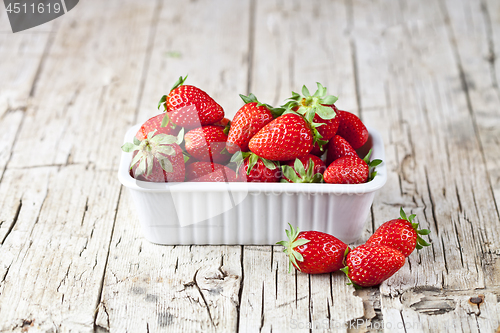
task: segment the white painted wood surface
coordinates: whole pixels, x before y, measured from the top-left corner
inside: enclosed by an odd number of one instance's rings
[[[392,1],[388,0],[313,1],[216,0],[180,2],[168,0],[140,1],[112,1],[100,2],[81,1],[72,11],[51,23],[20,33],[10,34],[6,14],[0,10],[0,192],[0,332],[352,332],[375,331],[398,332],[494,332],[500,329],[500,139],[500,70],[495,57],[500,51],[500,2],[493,0]],[[396,216],[400,206],[415,214],[422,226],[431,229],[432,246],[410,256],[402,270],[379,287],[355,291],[340,273],[312,276],[299,273],[288,274],[286,258],[279,246],[158,246],[143,240],[130,195],[119,185],[116,176],[119,148],[126,128],[156,114],[157,100],[178,77],[189,73],[189,82],[201,87],[219,101],[231,118],[241,104],[237,93],[253,92],[264,102],[278,104],[304,84],[312,88],[317,80],[339,96],[338,107],[358,113],[365,123],[378,129],[385,141],[388,182],[376,198],[361,244],[380,223]]]

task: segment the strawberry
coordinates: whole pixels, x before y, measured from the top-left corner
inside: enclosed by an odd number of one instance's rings
[[[357,149],[363,146],[367,142],[369,135],[368,130],[359,118],[355,115],[351,113],[346,111],[338,110],[338,115],[340,122],[337,133],[339,135],[349,142],[353,149]]]
[[[147,137],[141,141],[134,136],[134,143],[126,143],[122,146],[122,150],[126,152],[133,152],[134,154],[130,167],[132,177],[140,180],[154,182],[179,182],[184,180],[185,173],[184,158],[179,144],[182,139],[182,130],[178,137],[161,133],[156,135],[155,131],[150,132]]]
[[[274,161],[285,161],[294,159],[307,154],[311,151],[313,143],[313,137],[311,129],[302,116],[290,111],[275,119],[266,125],[256,134],[252,137],[249,143],[249,149],[254,153],[266,159]]]
[[[406,258],[413,252],[415,248],[421,249],[425,246],[431,245],[421,238],[420,235],[427,235],[431,232],[427,229],[418,230],[418,223],[413,223],[412,220],[417,216],[413,214],[407,217],[402,207],[400,210],[400,218],[388,221],[382,224],[368,240],[365,244],[385,245],[400,251]]]
[[[280,182],[293,183],[319,183],[323,181],[323,174],[326,169],[325,163],[318,157],[311,154],[309,154],[302,157],[297,158],[293,161],[287,162],[284,166],[282,164],[283,178]]]
[[[141,127],[137,133],[136,138],[142,141],[147,138],[148,134],[156,130],[155,135],[162,134],[167,134],[176,136],[181,128],[172,123],[169,124],[165,127],[161,127],[162,120],[165,114],[160,114],[147,120]]]
[[[346,266],[341,269],[347,276],[351,282],[347,284],[352,284],[356,287],[368,287],[378,285],[390,277],[400,269],[405,264],[405,256],[398,250],[382,245],[365,244],[355,248],[348,253],[346,259]]]
[[[222,127],[210,125],[192,129],[186,133],[184,138],[186,151],[197,160],[208,162],[212,162],[224,164],[228,162],[231,156],[226,153],[225,149],[227,137]]]
[[[231,162],[237,162],[238,168],[237,169],[239,180],[245,182],[278,182],[281,178],[281,171],[278,166],[277,163],[260,157],[253,153],[249,152],[238,152],[232,156]]]
[[[337,109],[334,104],[338,98],[332,95],[327,95],[327,88],[324,87],[318,82],[316,91],[312,96],[306,86],[303,86],[302,91],[302,95],[294,92],[292,92],[292,96],[285,105],[286,107],[291,109],[304,116],[307,121],[316,129],[315,134],[315,143],[318,142],[322,145],[333,137],[336,133],[338,129],[340,121],[336,116]]]
[[[320,146],[321,145],[317,142],[316,142],[313,147],[310,153],[316,156],[320,157],[325,153],[327,144],[326,142],[325,144]]]
[[[248,144],[251,138],[263,127],[270,122],[283,111],[283,109],[273,108],[266,104],[260,103],[254,95],[245,96],[240,94],[240,96],[245,103],[237,112],[233,119],[228,135],[228,140],[226,146],[229,153],[235,153],[239,151],[245,152],[248,151]]]
[[[365,161],[360,158],[356,156],[345,156],[336,160],[330,164],[326,170],[323,175],[325,182],[335,184],[356,184],[363,183],[367,182],[369,174],[369,167]]]
[[[377,173],[374,168],[383,162],[379,159],[369,160],[372,152],[371,148],[367,155],[362,159],[355,155],[356,156],[349,155],[338,158],[331,163],[323,174],[325,182],[337,184],[355,184],[364,183],[373,180]]]
[[[347,141],[342,137],[338,135],[335,135],[334,138],[329,141],[328,145],[326,161],[326,164],[329,165],[335,160],[341,157],[346,156],[354,156],[358,157],[357,153]]]
[[[188,128],[193,128],[212,124],[221,120],[224,118],[224,112],[222,107],[217,103],[204,91],[194,86],[188,85],[183,85],[187,77],[180,77],[171,90],[168,95],[162,96],[157,108],[164,104],[166,112],[162,125],[165,126],[170,120],[177,125]]]
[[[231,124],[231,121],[227,118],[223,118],[223,119],[216,122],[211,125],[218,126],[225,128]]]
[[[316,274],[329,273],[341,269],[344,265],[343,263],[344,255],[348,248],[346,244],[333,236],[322,232],[312,231],[299,232],[299,228],[295,229],[289,224],[291,230],[285,230],[289,241],[281,241],[276,243],[285,247],[284,251],[289,257],[289,271],[292,271],[292,266],[303,273]]]
[[[229,168],[220,164],[208,162],[193,162],[186,167],[186,181],[201,182],[233,182],[237,180],[237,177],[235,172]]]

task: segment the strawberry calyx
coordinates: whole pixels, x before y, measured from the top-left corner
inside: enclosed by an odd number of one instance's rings
[[[259,101],[253,93],[251,93],[247,96],[243,95],[244,94],[239,94],[240,98],[242,99],[245,104],[253,103],[257,103],[257,107],[263,106],[269,110],[274,118],[276,118],[281,115],[282,115],[285,110],[286,109],[281,107],[277,108],[273,107],[268,104],[262,103]]]
[[[184,78],[182,76],[175,82],[173,86],[170,90],[170,92],[176,88],[184,84],[188,76],[187,74]],[[159,110],[161,106],[164,105],[164,111],[168,110],[167,109],[166,102],[167,97],[168,99],[168,95],[163,95],[158,103],[158,108]],[[162,127],[165,127],[166,125],[164,126],[162,121]],[[165,120],[164,121],[165,123]]]
[[[293,271],[292,270],[292,266],[295,266],[299,271],[301,270],[297,262],[303,262],[304,260],[303,256],[298,252],[294,249],[297,247],[308,243],[311,241],[303,238],[297,239],[299,234],[299,228],[295,229],[289,222],[290,231],[286,229],[285,231],[289,241],[280,241],[275,244],[281,245],[285,247],[283,251],[288,255],[289,259],[289,272]]]
[[[306,170],[302,162],[299,158],[296,158],[294,162],[294,166],[292,167],[288,165],[283,165],[282,170],[283,174],[287,179],[282,178],[280,182],[289,183],[319,183],[323,182],[323,174],[319,173],[314,174],[314,162],[310,157],[309,162],[307,170]]]
[[[367,182],[372,181],[375,177],[377,174],[377,172],[375,170],[376,166],[380,165],[383,161],[379,159],[375,159],[370,161],[370,157],[372,152],[372,149],[369,150],[369,151],[363,159],[367,164],[369,168],[369,174]]]
[[[130,169],[137,165],[135,172],[136,177],[143,175],[149,176],[152,172],[155,157],[157,159],[160,165],[165,172],[173,172],[173,165],[167,156],[176,156],[175,148],[171,146],[174,143],[180,144],[183,139],[183,132],[182,128],[177,137],[175,136],[162,133],[155,136],[156,130],[149,133],[146,139],[140,140],[135,137],[132,143],[128,142],[121,147],[124,152],[132,152],[137,151],[130,165]]]
[[[425,241],[421,236],[422,235],[429,235],[431,231],[427,229],[418,229],[419,225],[419,223],[417,222],[413,222],[413,220],[416,216],[415,214],[411,214],[408,218],[402,207],[400,209],[400,218],[409,222],[414,230],[415,230],[417,234],[417,238],[416,249],[419,250],[426,246],[430,246],[431,244]]]
[[[349,281],[345,284],[350,285],[351,285],[356,289],[362,289],[362,286],[361,286],[357,284],[353,281],[351,279],[349,276],[349,268],[348,266],[344,266],[346,267],[339,269],[343,272],[344,272],[347,277]]]
[[[297,112],[302,115],[311,122],[316,114],[324,120],[328,120],[332,119],[336,116],[336,112],[332,108],[326,105],[332,105],[339,99],[335,96],[331,95],[327,95],[327,88],[323,86],[317,81],[317,90],[312,96],[305,84],[302,88],[302,95],[292,91],[292,96],[285,105],[287,107],[289,106],[293,108],[298,106]]]
[[[236,170],[239,171],[239,169],[245,160],[248,158],[248,167],[246,173],[248,176],[255,165],[256,165],[259,159],[262,161],[266,168],[271,169],[269,170],[274,170],[278,167],[278,163],[274,161],[269,160],[259,156],[254,153],[250,152],[245,152],[237,151],[231,158],[230,162],[236,163],[237,167]]]

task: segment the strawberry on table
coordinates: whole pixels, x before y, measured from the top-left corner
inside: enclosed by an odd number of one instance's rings
[[[281,241],[276,244],[285,246],[284,251],[289,257],[289,271],[292,271],[292,266],[303,273],[316,274],[329,273],[341,269],[344,265],[343,263],[344,255],[347,249],[347,245],[335,237],[326,233],[315,231],[307,231],[299,232],[299,228],[295,229],[289,224],[290,230],[285,230],[289,241]]]
[[[212,162],[224,164],[230,160],[231,156],[225,149],[227,137],[222,127],[210,125],[189,130],[184,137],[186,151],[197,160],[208,162]]]
[[[282,164],[283,178],[280,182],[295,183],[318,183],[323,182],[323,174],[326,169],[325,163],[318,157],[311,154],[309,154],[302,157],[297,158],[293,161],[290,161],[283,165]]]
[[[401,206],[400,213],[400,218],[388,221],[382,224],[368,240],[365,244],[372,244],[385,245],[400,251],[406,258],[413,252],[415,248],[421,249],[425,246],[431,245],[424,240],[423,240],[420,235],[427,235],[431,232],[427,229],[418,230],[418,223],[412,222],[416,215],[414,213],[408,217]]]
[[[237,171],[239,180],[245,182],[278,182],[281,178],[281,172],[277,162],[271,161],[258,156],[256,154],[249,152],[237,152],[231,159],[232,162],[236,162],[238,166]]]
[[[346,265],[342,270],[347,276],[355,287],[368,287],[378,285],[396,273],[405,263],[405,256],[398,250],[382,245],[365,244],[355,248],[348,253],[346,259]]]
[[[185,174],[184,157],[179,144],[182,140],[182,130],[178,137],[162,133],[156,135],[156,131],[152,131],[142,141],[134,137],[133,143],[126,143],[122,146],[122,150],[126,152],[133,152],[134,154],[130,167],[132,177],[140,180],[152,182],[179,182],[184,180]]]
[[[234,117],[228,135],[227,148],[228,152],[233,153],[240,151],[244,152],[248,151],[248,144],[251,138],[263,127],[270,122],[284,111],[284,109],[274,108],[266,104],[260,103],[253,94],[246,96],[240,94],[240,96],[245,103],[237,112]]]
[[[167,134],[176,136],[181,128],[172,123],[168,124],[164,127],[161,127],[162,119],[163,121],[164,114],[160,114],[147,120],[141,127],[136,134],[136,139],[143,140],[147,138],[148,134],[156,130],[155,135],[162,134]]]
[[[346,111],[338,110],[337,113],[340,121],[337,133],[339,135],[349,142],[353,149],[357,149],[363,146],[367,142],[369,135],[368,130],[359,118],[354,114]]]
[[[302,116],[292,111],[288,111],[283,114],[266,125],[256,134],[252,138],[249,143],[249,149],[254,153],[266,159],[274,161],[286,161],[294,159],[298,157],[306,155],[311,151],[313,143],[313,135],[310,127]]]
[[[357,153],[347,141],[339,135],[335,135],[334,138],[329,141],[328,145],[326,161],[326,164],[329,165],[335,160],[341,157],[348,156],[353,156],[358,157]]]
[[[212,124],[221,120],[224,118],[224,112],[222,107],[216,102],[204,91],[194,86],[188,85],[183,85],[187,77],[180,77],[173,87],[168,95],[162,96],[157,108],[164,104],[166,112],[163,122],[164,126],[171,121],[177,125],[188,128],[193,128]]]
[[[186,166],[186,181],[199,182],[234,182],[237,180],[237,176],[235,172],[231,169],[223,165],[215,163],[207,162],[194,162]]]

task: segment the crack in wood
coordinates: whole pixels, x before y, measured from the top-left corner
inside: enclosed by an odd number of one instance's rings
[[[16,224],[18,220],[21,210],[23,204],[22,203],[22,199],[20,199],[14,215],[13,220],[3,238],[1,242],[0,241],[0,245],[3,245],[5,241],[12,231]]]

